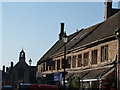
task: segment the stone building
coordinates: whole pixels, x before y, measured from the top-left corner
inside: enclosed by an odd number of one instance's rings
[[[51,84],[55,84],[63,81],[63,78],[61,78],[61,75],[65,74],[65,77],[66,81],[69,85],[70,86],[74,88],[119,88],[120,82],[120,77],[119,79],[120,73],[120,68],[119,64],[120,56],[119,54],[120,50],[119,46],[120,44],[119,34],[120,30],[120,11],[117,9],[112,9],[112,2],[109,2],[106,0],[105,5],[105,20],[102,22],[87,28],[83,29],[80,30],[68,36],[68,41],[66,44],[66,59],[64,59],[64,43],[62,39],[63,35],[65,34],[64,27],[64,23],[61,23],[61,31],[59,35],[59,39],[43,56],[38,62],[37,65],[37,73],[38,73],[37,77],[39,82],[46,81],[43,83]],[[66,73],[63,73],[63,66],[65,63],[65,67]]]
[[[6,72],[8,78],[6,80],[5,75],[3,75],[3,78],[5,78],[3,81],[4,83],[5,81],[4,85],[12,85],[15,89],[18,88],[20,83],[36,83],[37,82],[36,79],[36,70],[37,70],[36,66],[30,66],[32,65],[29,66],[26,62],[25,60],[26,56],[25,58],[25,53],[22,49],[19,55],[19,62],[15,65],[14,66],[12,61],[11,64],[11,65],[6,71],[5,73],[5,69],[4,72],[5,74]],[[10,83],[5,83],[8,82]]]

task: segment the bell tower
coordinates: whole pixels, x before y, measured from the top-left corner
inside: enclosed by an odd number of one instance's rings
[[[21,61],[25,62],[25,52],[23,50],[23,48],[19,55],[19,61]]]

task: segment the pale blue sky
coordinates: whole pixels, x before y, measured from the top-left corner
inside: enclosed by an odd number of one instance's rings
[[[68,35],[76,31],[77,29],[86,28],[93,25],[103,21],[104,19],[104,3],[102,2],[74,2],[76,3],[70,2],[66,2],[62,3],[62,2],[57,3],[53,2],[44,2],[46,3],[40,2],[21,2],[17,3],[13,2],[10,3],[6,2],[2,3],[2,65],[0,66],[4,65],[9,66],[11,61],[13,61],[16,65],[17,61],[18,63],[19,53],[23,47],[26,54],[26,59],[27,63],[30,58],[34,61],[32,65],[36,65],[38,60],[42,57],[42,55],[59,39],[58,35],[60,32],[60,23],[63,22],[65,23],[65,29]],[[115,8],[117,4],[114,4]]]

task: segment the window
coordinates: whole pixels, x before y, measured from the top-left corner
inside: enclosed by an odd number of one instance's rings
[[[97,50],[92,50],[92,52],[91,56],[92,54],[91,59],[91,64],[97,64]]]
[[[43,63],[43,73],[45,70],[45,63]]]
[[[48,66],[46,64],[46,71],[48,71]]]
[[[85,52],[87,53],[84,53],[83,58],[83,65],[86,66],[88,65],[89,56],[89,52]]]
[[[64,59],[62,57],[62,69],[64,69]]]
[[[101,49],[101,62],[109,61],[108,60],[108,45],[104,45],[106,46],[102,46]]]
[[[57,60],[57,70],[61,69],[60,68],[60,60],[61,59]]]
[[[64,60],[63,58],[62,61],[62,68],[64,68],[64,64],[65,62],[65,68],[70,68],[71,62],[71,57],[69,57],[71,56],[67,57],[65,61]]]
[[[76,56],[73,56],[72,61],[72,68],[75,68],[76,66]]]
[[[67,68],[70,68],[71,64],[71,56],[68,56],[67,59]]]
[[[51,70],[51,67],[53,66],[49,66],[49,70]]]
[[[55,71],[55,61],[53,60],[51,60],[48,65],[49,70],[53,71],[54,69]]]
[[[55,62],[57,61],[52,61],[52,66],[53,64],[52,69],[53,70],[55,70]]]
[[[41,66],[40,69],[41,67],[41,72],[43,72],[43,64],[39,65]]]
[[[46,63],[46,71],[48,71],[48,65]]]
[[[82,54],[78,55],[78,67],[81,67],[82,65]]]

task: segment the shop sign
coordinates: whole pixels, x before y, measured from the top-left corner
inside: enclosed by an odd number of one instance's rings
[[[58,73],[60,74],[54,74],[54,81],[62,81],[62,73]]]

